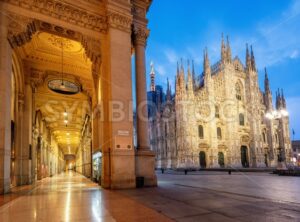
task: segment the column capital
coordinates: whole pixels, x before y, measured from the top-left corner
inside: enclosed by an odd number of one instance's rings
[[[148,35],[149,37],[150,31],[150,30],[145,27],[137,26],[133,26],[133,31],[132,29],[133,34],[133,38],[134,44],[139,45],[141,45],[146,46]]]

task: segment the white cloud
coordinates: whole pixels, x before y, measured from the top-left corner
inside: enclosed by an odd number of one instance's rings
[[[291,59],[295,59],[299,57],[299,51],[298,50],[294,50],[291,54],[290,57]]]
[[[164,52],[165,55],[169,63],[176,64],[179,59],[178,55],[177,54],[174,50],[170,49],[166,49]]]
[[[157,72],[157,73],[162,76],[165,76],[166,74],[166,70],[164,66],[159,64],[158,65],[157,64],[155,68]]]

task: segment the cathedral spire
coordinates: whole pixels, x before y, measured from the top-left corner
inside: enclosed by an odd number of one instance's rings
[[[188,73],[187,80],[187,89],[190,91],[194,90],[193,89],[193,81],[190,68],[190,63],[188,59],[188,68],[187,75]]]
[[[253,50],[252,45],[250,46],[251,48],[251,62],[252,70],[255,71],[256,71],[256,64]]]
[[[286,101],[284,96],[283,89],[281,89],[281,96],[282,106],[285,110],[286,108]]]
[[[183,73],[184,73],[183,60],[181,57],[181,68],[180,69],[182,70],[179,70]]]
[[[207,47],[204,51],[204,60],[203,64],[204,74],[204,79],[205,81],[211,78],[211,69],[209,60],[208,56]]]
[[[225,63],[226,59],[227,61],[226,57],[226,53],[227,55],[226,51],[226,47],[224,41],[223,33],[222,33],[221,48],[221,62],[224,63]]]
[[[227,56],[227,59],[228,63],[231,63],[232,58],[231,49],[229,41],[229,38],[227,34],[227,46],[226,44],[227,54],[226,52]]]
[[[179,78],[180,89],[183,90],[185,90],[186,85],[185,84],[185,76],[183,64],[182,57],[181,59],[181,63]]]
[[[192,74],[193,86],[195,89],[196,80],[195,77],[196,79],[195,74],[194,61],[193,59],[192,61]]]
[[[167,77],[167,92],[166,93],[167,101],[170,101],[171,99],[171,90],[169,80]]]
[[[248,44],[246,44],[246,68],[248,71],[252,69],[251,66],[252,68],[251,62],[251,58],[249,53]]]
[[[282,99],[279,88],[276,93],[276,109],[278,110],[282,109],[282,104],[283,106],[282,101]]]
[[[268,75],[266,67],[265,68],[265,78],[264,82],[265,88],[265,93],[271,93],[270,88],[269,82]]]
[[[150,89],[153,93],[155,90],[155,74],[154,65],[152,61],[151,62],[150,66],[151,64],[151,70],[150,74],[151,82]]]
[[[268,76],[267,70],[265,67],[265,73],[264,88],[265,92],[264,93],[264,99],[267,110],[269,111],[273,110],[272,93],[271,93],[269,81]]]

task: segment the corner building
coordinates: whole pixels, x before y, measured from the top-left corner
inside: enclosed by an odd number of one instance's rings
[[[33,183],[37,180],[53,175],[67,169],[75,169],[89,178],[93,178],[92,157],[95,153],[100,157],[98,177],[102,187],[114,189],[123,188],[132,188],[136,186],[136,176],[143,177],[145,186],[156,186],[156,177],[154,171],[154,154],[149,148],[147,121],[143,121],[143,117],[147,115],[146,111],[137,115],[137,150],[133,145],[132,90],[131,73],[133,69],[130,57],[135,54],[136,86],[137,104],[143,103],[146,99],[145,58],[145,50],[148,34],[146,14],[151,4],[151,0],[38,0],[0,0],[0,165],[0,193],[8,193],[11,187]],[[124,118],[118,119],[114,110],[116,106],[121,106]]]
[[[291,145],[289,127],[289,118],[286,109],[286,102],[282,91],[276,92],[276,105],[274,109],[267,71],[265,70],[264,92],[259,88],[258,77],[253,50],[246,48],[246,65],[243,65],[238,57],[232,59],[229,41],[225,43],[222,36],[221,51],[221,59],[211,67],[207,51],[204,52],[203,71],[202,75],[196,75],[193,63],[191,69],[189,63],[186,72],[182,64],[177,67],[175,95],[172,95],[170,86],[168,81],[166,103],[161,103],[153,100],[149,109],[149,132],[151,148],[156,152],[156,167],[177,169],[184,168],[197,169],[201,168],[246,167],[283,167],[291,163]],[[155,94],[155,87],[151,86],[152,94]],[[150,76],[153,78],[153,68]],[[154,85],[153,79],[150,84]]]

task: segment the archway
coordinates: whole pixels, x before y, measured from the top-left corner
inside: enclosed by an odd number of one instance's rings
[[[245,168],[249,167],[249,161],[248,154],[248,150],[247,146],[241,146],[241,163],[244,168]]]
[[[206,168],[206,164],[207,166],[206,161],[206,153],[204,151],[200,151],[199,156],[200,169],[201,168]]]
[[[220,167],[224,168],[225,166],[225,162],[224,153],[222,152],[218,152],[218,163],[220,166]]]

